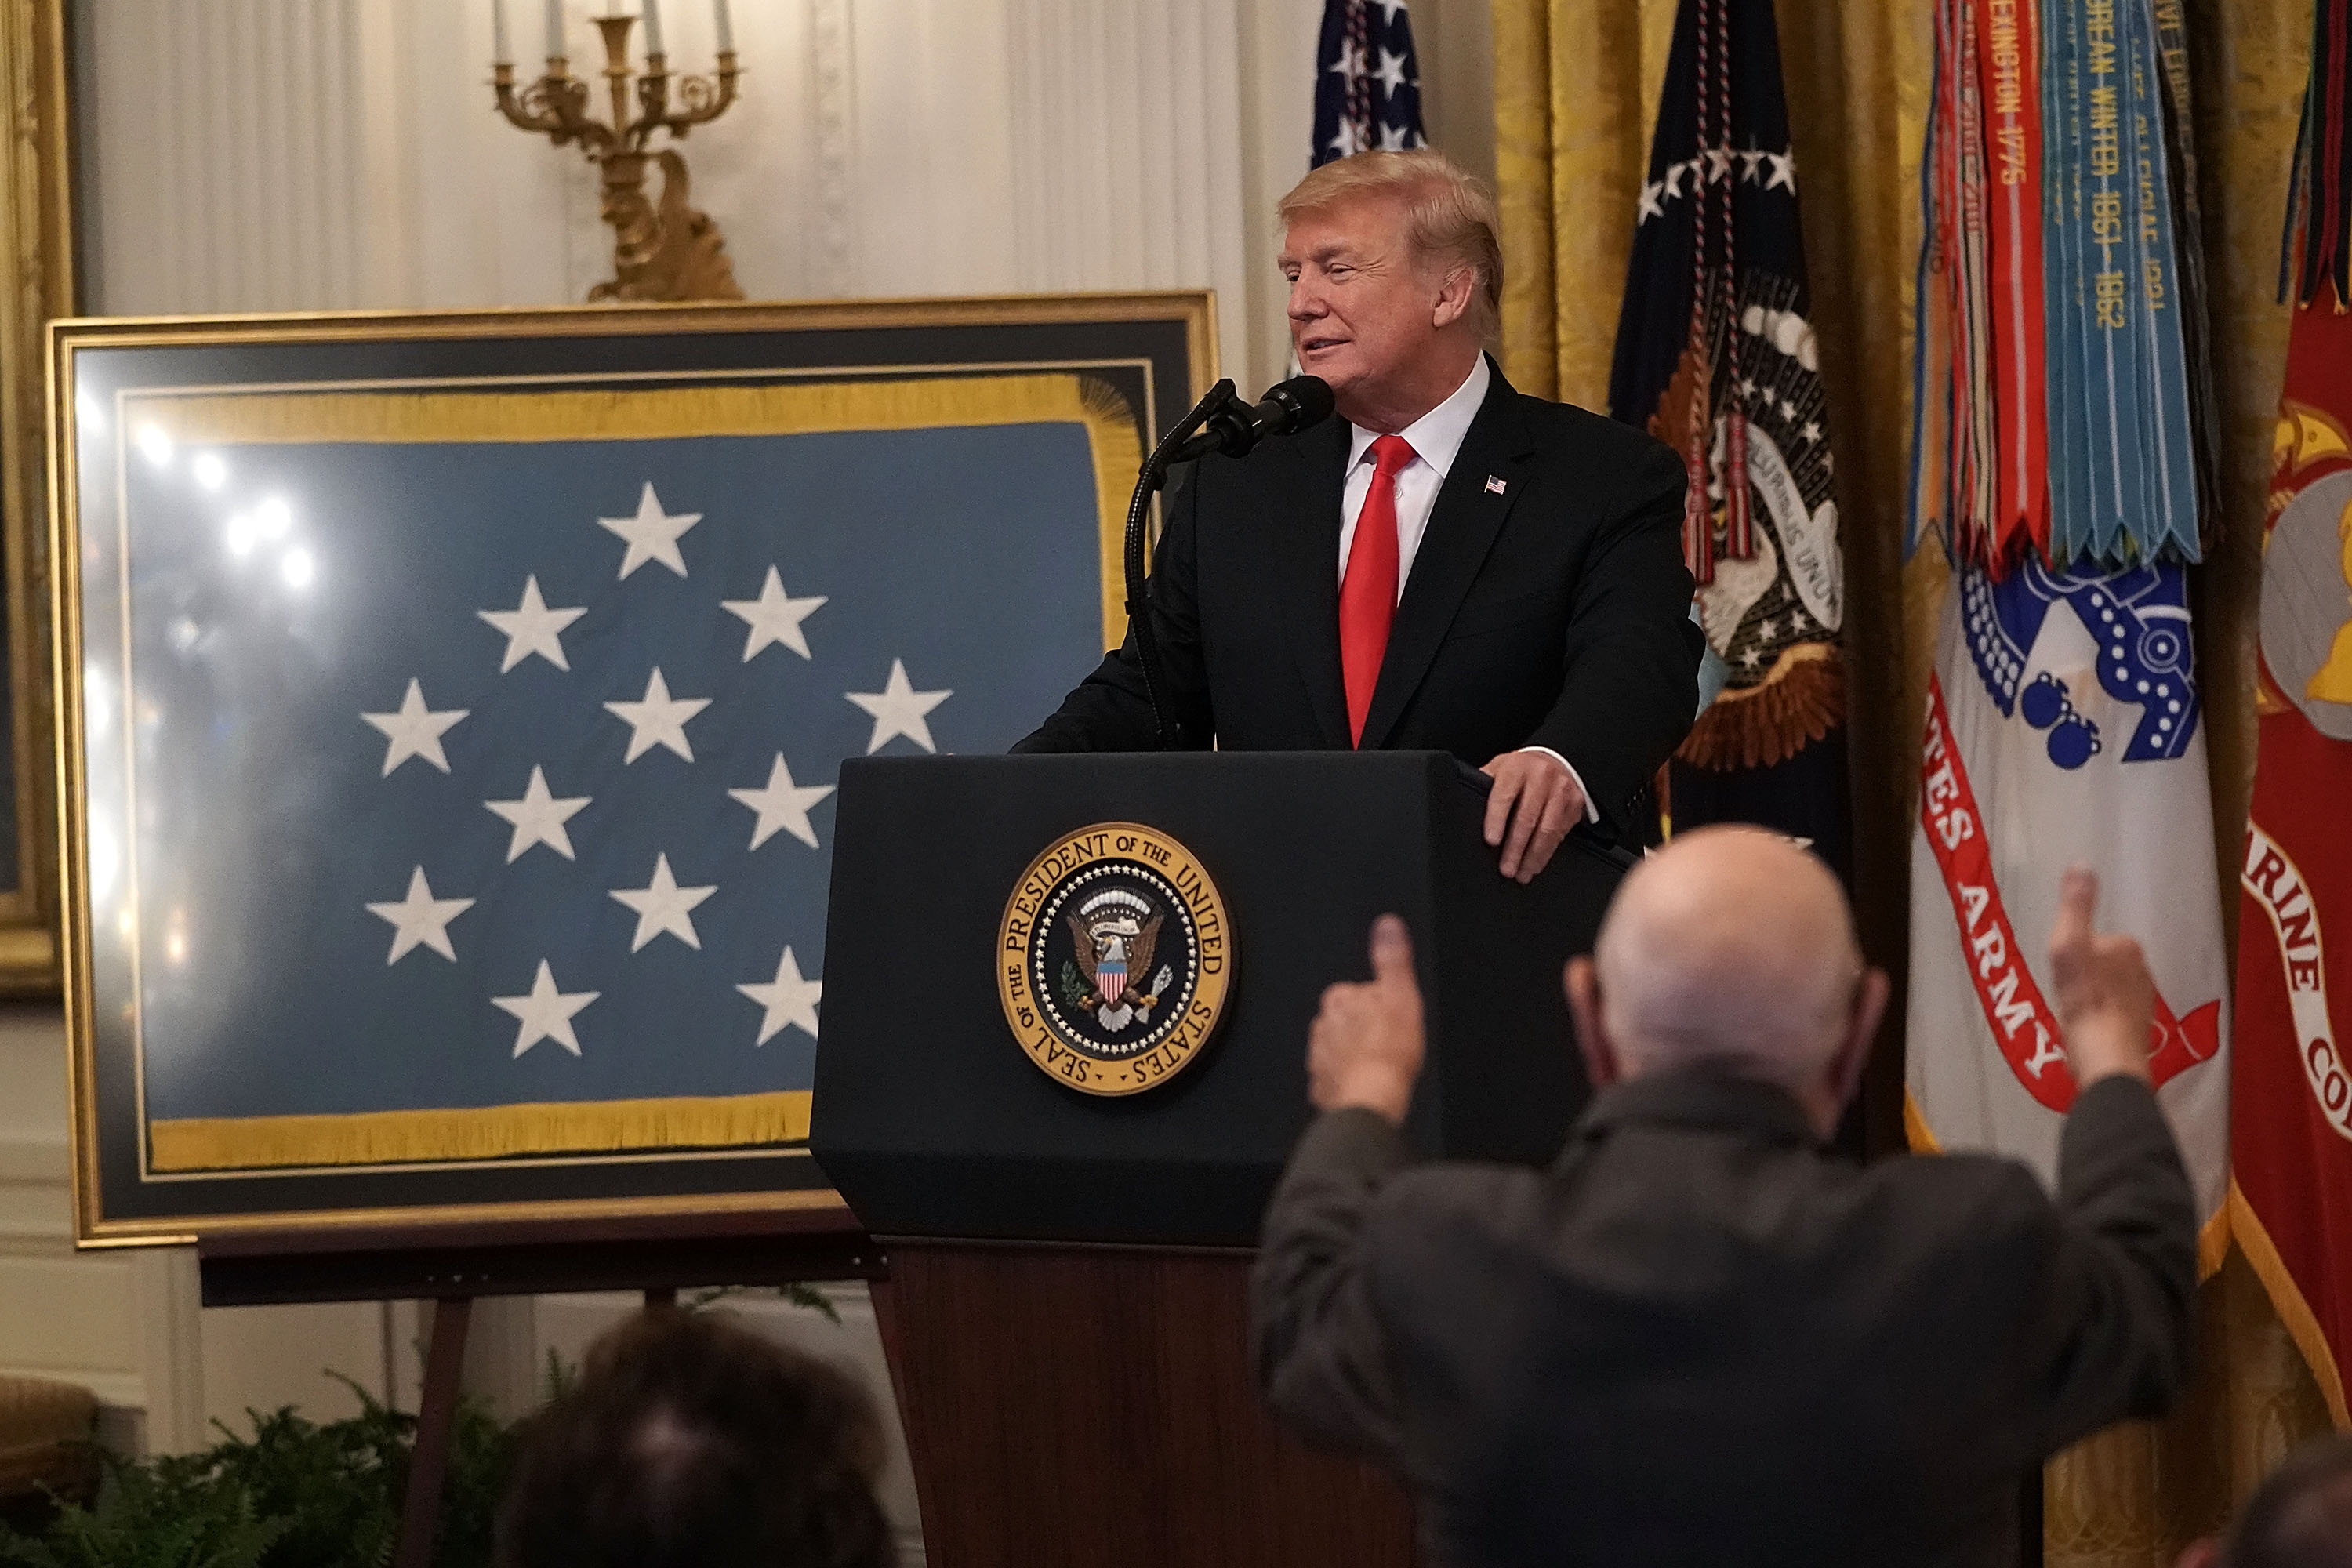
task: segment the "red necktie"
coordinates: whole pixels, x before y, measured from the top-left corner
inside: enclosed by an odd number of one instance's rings
[[[1357,522],[1340,589],[1339,620],[1343,679],[1352,741],[1359,746],[1394,616],[1400,582],[1400,556],[1395,500],[1395,475],[1417,456],[1401,436],[1391,434],[1379,437],[1370,447],[1375,461],[1373,477]]]

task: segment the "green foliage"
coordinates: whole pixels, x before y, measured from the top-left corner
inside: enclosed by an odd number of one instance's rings
[[[12,1568],[381,1568],[391,1561],[416,1422],[344,1380],[362,1401],[359,1415],[321,1426],[286,1407],[271,1413],[248,1412],[254,1434],[247,1439],[222,1426],[223,1442],[201,1453],[136,1462],[113,1457],[94,1508],[66,1504],[38,1541],[0,1528],[0,1564]],[[478,1403],[461,1398],[455,1420],[434,1560],[436,1568],[483,1568],[490,1562],[492,1518],[510,1459],[511,1437]]]
[[[794,1306],[816,1312],[837,1328],[843,1321],[832,1300],[814,1286],[803,1281],[793,1281],[773,1288],[774,1294]],[[701,1310],[736,1296],[757,1293],[757,1287],[724,1286],[699,1289],[685,1299],[684,1304],[688,1310]],[[554,1352],[551,1350],[551,1377],[556,1366]]]
[[[249,1410],[250,1437],[220,1426],[221,1441],[204,1452],[139,1461],[105,1454],[105,1477],[93,1504],[61,1501],[55,1521],[36,1539],[0,1524],[0,1568],[384,1568],[392,1561],[417,1419],[386,1405],[351,1380],[328,1373],[351,1389],[362,1406],[357,1415],[322,1425],[288,1406],[267,1414]],[[475,1400],[461,1395],[455,1417],[434,1553],[434,1568],[488,1568],[494,1513],[511,1463],[515,1436]],[[840,1324],[832,1300],[809,1284],[777,1287],[777,1295]],[[543,1396],[551,1402],[575,1384],[579,1371],[549,1349]],[[733,1287],[693,1293],[688,1306],[700,1308],[745,1290]]]
[[[263,1568],[288,1560],[274,1552],[293,1529],[291,1519],[258,1516],[253,1495],[239,1485],[189,1486],[184,1477],[119,1459],[111,1459],[94,1508],[68,1503],[42,1539],[33,1540],[0,1526],[0,1563],[26,1568]]]

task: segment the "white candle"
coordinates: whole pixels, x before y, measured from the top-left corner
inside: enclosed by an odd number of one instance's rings
[[[568,55],[564,42],[563,12],[562,0],[547,0],[545,10],[546,54],[549,58],[564,58]]]
[[[511,58],[505,6],[505,0],[492,0],[492,15],[494,39],[494,64],[501,66],[511,65]]]
[[[729,0],[714,0],[717,50],[720,54],[732,53],[734,48]]]
[[[646,34],[645,51],[649,56],[665,54],[657,0],[643,0]]]

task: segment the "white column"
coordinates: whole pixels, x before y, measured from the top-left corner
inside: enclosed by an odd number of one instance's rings
[[[113,0],[84,8],[79,47],[93,50],[98,101],[82,107],[82,132],[93,139],[99,188],[81,194],[95,207],[94,304],[112,312],[336,308],[362,302],[362,241],[376,195],[362,175],[361,0]]]
[[[1316,65],[1314,57],[1322,12],[1321,0],[1262,0],[1250,7],[1244,38],[1243,78],[1246,90],[1246,136],[1242,162],[1246,216],[1244,237],[1246,250],[1244,294],[1226,308],[1230,315],[1245,318],[1255,389],[1280,378],[1287,369],[1290,345],[1286,313],[1286,288],[1276,267],[1280,244],[1273,213],[1276,202],[1309,171]]]
[[[1237,379],[1252,379],[1246,318],[1241,61],[1244,6],[1236,0],[1001,0],[1010,40],[1013,184],[1018,286],[1026,291],[1212,286],[1220,295],[1220,363]]]

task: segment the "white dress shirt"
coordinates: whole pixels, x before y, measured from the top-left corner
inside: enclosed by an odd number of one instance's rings
[[[1493,381],[1485,353],[1481,352],[1462,384],[1450,396],[1398,433],[1413,450],[1414,456],[1394,477],[1394,502],[1398,536],[1398,596],[1402,599],[1439,492]],[[1343,584],[1359,518],[1375,474],[1370,448],[1381,434],[1352,424],[1349,465],[1343,489],[1338,572]],[[1600,815],[1574,766],[1549,747],[1521,747],[1550,756],[1567,769],[1585,799],[1583,814],[1587,823],[1598,822]]]
[[[1416,455],[1395,476],[1395,508],[1398,533],[1398,595],[1402,596],[1438,494],[1490,385],[1491,375],[1483,352],[1462,384],[1451,395],[1399,433]],[[1381,433],[1352,425],[1349,467],[1344,487],[1338,570],[1343,583],[1359,516],[1367,500],[1374,471],[1370,449]]]

